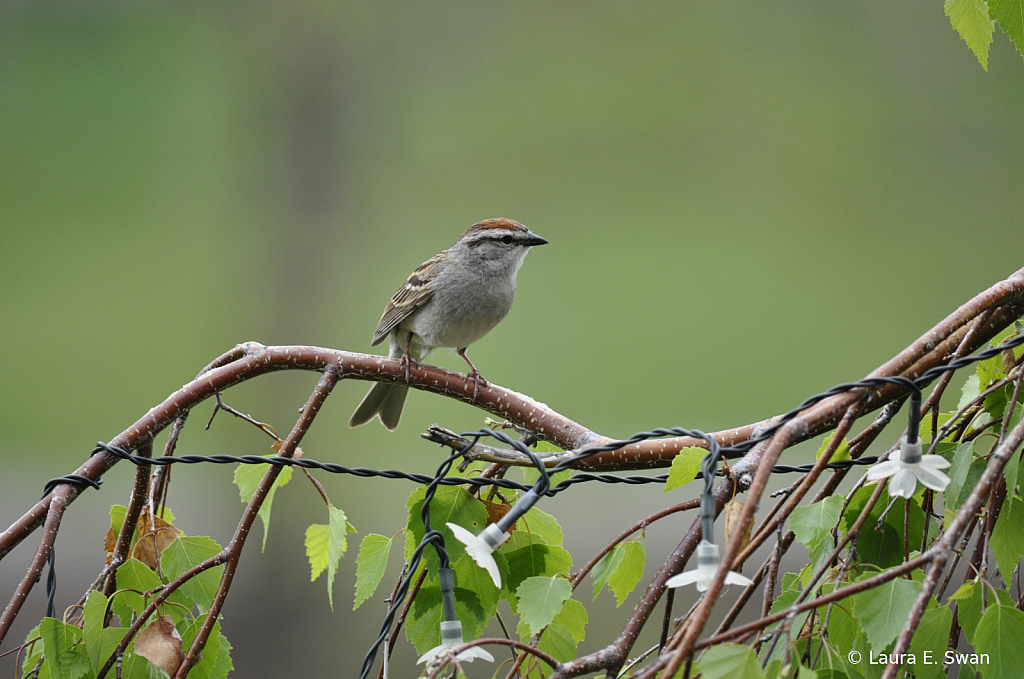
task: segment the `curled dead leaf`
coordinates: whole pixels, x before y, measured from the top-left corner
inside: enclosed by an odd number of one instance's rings
[[[1016,367],[1017,361],[1013,349],[1007,349],[1001,352],[1001,361],[1004,372],[1008,374]]]
[[[107,565],[111,564],[113,552],[115,548],[117,539],[117,535],[111,526],[108,530],[104,540],[104,549],[106,552],[106,561]]]
[[[739,525],[739,519],[745,503],[734,498],[726,505],[724,510],[725,518],[725,541],[727,544]],[[742,539],[740,546],[741,551],[747,546],[750,540],[753,526],[753,521],[747,527]]]
[[[279,439],[280,440],[275,441],[271,446],[272,449],[279,453],[284,441]],[[294,459],[303,458],[303,452],[301,447],[296,446],[294,455],[293,456]]]
[[[159,517],[151,517],[148,507],[144,507],[140,515],[137,530],[139,538],[130,554],[156,572],[160,555],[182,533],[176,528]]]
[[[488,514],[488,523],[496,523],[507,514],[511,507],[510,505],[490,502],[482,499],[481,500]],[[515,530],[515,523],[509,530]]]
[[[166,521],[158,517],[153,520],[150,515],[149,507],[143,507],[136,524],[135,543],[129,555],[141,561],[155,571],[159,556],[182,532]],[[104,548],[106,552],[106,563],[110,565],[118,536],[111,526],[107,531],[104,541]]]
[[[170,616],[164,615],[158,618],[141,630],[136,637],[134,644],[135,652],[172,676],[176,674],[184,658],[184,654],[182,650],[182,640]]]

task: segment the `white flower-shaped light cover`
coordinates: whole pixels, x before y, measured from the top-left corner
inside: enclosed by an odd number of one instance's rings
[[[501,588],[501,580],[497,564],[491,554],[511,535],[500,531],[495,524],[489,524],[479,536],[475,535],[463,527],[453,523],[447,523],[447,525],[457,539],[464,544],[468,555],[481,567],[487,571],[496,587]]]
[[[870,468],[865,476],[868,481],[876,481],[889,477],[888,492],[891,497],[911,498],[915,493],[918,480],[928,488],[940,492],[944,491],[950,482],[950,478],[940,470],[950,467],[950,462],[938,455],[921,455],[922,447],[920,439],[912,444],[908,443],[904,437],[901,441],[900,450],[891,452],[886,460]]]
[[[429,667],[446,653],[459,646],[464,645],[461,623],[457,621],[442,621],[441,626],[442,643],[426,652],[418,659],[417,664],[427,663]],[[483,648],[478,645],[467,649],[455,655],[454,660],[458,662],[471,662],[475,659],[480,659],[490,662],[494,661],[493,656]]]
[[[694,583],[698,591],[702,592],[707,591],[720,566],[720,555],[718,546],[703,539],[697,548],[698,564],[695,569],[678,574],[669,579],[666,584],[667,587],[679,587]],[[752,584],[752,580],[736,572],[730,571],[725,575],[725,585],[742,585],[746,586]]]

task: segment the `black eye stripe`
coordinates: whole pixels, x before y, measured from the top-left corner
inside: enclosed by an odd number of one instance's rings
[[[518,237],[506,234],[501,236],[480,236],[469,243],[470,246],[475,246],[485,242],[496,242],[510,245],[519,241]]]

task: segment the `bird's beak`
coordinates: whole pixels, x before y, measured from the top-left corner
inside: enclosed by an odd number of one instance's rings
[[[548,244],[549,241],[531,232],[530,232],[526,239],[522,241],[524,245],[532,247],[541,245]]]

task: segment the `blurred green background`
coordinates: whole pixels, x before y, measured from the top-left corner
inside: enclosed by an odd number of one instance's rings
[[[621,436],[655,426],[730,427],[785,411],[810,394],[869,372],[977,292],[1022,266],[1024,60],[998,32],[986,74],[933,3],[471,3],[26,3],[0,4],[0,522],[5,526],[37,499],[45,480],[76,468],[97,441],[114,437],[227,348],[245,340],[365,351],[383,305],[412,269],[481,218],[515,217],[552,242],[527,258],[514,312],[470,353],[489,380],[527,394],[604,435]],[[301,541],[305,525],[327,519],[321,499],[298,477],[278,495],[266,554],[251,540],[224,614],[238,676],[352,676],[383,615],[383,594],[351,613],[356,543],[337,576],[335,612],[328,610],[323,580],[311,584]],[[481,426],[483,414],[467,406],[414,392],[399,431],[344,426],[367,385],[341,384],[303,445],[308,456],[327,461],[429,473],[441,455],[418,436],[433,421],[458,431]],[[696,492],[601,487],[565,493],[543,507],[574,528],[566,543],[580,565],[617,532],[652,510]],[[128,499],[133,471],[122,464],[75,504],[57,543],[61,576],[58,607],[72,604],[100,569],[107,508]],[[170,501],[183,531],[227,540],[242,510],[229,468],[175,469]],[[359,530],[393,535],[404,525],[408,483],[319,477]],[[226,402],[286,432],[316,379],[310,374],[277,374],[228,392]],[[223,414],[207,432],[205,404],[184,430],[181,453],[270,453],[257,431]],[[586,651],[610,640],[637,597],[617,611],[604,593],[592,607]],[[648,579],[691,519],[681,516],[648,533]],[[0,565],[5,602],[33,549],[27,543]],[[43,592],[36,587],[10,640],[22,637],[44,612]],[[435,362],[462,371],[463,361],[442,349]],[[404,647],[395,655],[407,676],[412,652]]]

